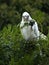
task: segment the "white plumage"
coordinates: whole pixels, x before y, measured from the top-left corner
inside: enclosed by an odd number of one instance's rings
[[[31,17],[28,12],[24,12],[22,15],[22,20],[20,24],[20,28],[21,32],[22,35],[25,40],[39,40],[40,36],[42,39],[46,39],[46,36],[44,34],[40,33],[38,27],[37,22],[33,19]],[[31,26],[30,24],[29,26],[30,22],[31,21],[35,23]],[[27,24],[28,23],[28,26]],[[25,24],[26,24],[26,25],[25,26]]]

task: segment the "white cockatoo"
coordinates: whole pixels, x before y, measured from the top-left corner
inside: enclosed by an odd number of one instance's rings
[[[33,19],[31,17],[28,12],[24,12],[22,15],[22,19],[20,24],[20,28],[21,32],[22,35],[25,40],[39,40],[40,36],[43,40],[44,39],[47,37],[45,35],[39,32],[38,26],[37,22]]]

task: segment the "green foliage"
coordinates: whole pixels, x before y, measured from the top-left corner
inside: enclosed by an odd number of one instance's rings
[[[49,65],[49,0],[43,0],[45,1],[41,0],[0,0],[0,65]],[[37,22],[39,26],[39,30],[43,32],[43,33],[47,35],[48,39],[48,40],[31,41],[29,42],[24,40],[20,32],[20,28],[18,27],[17,26],[18,23],[20,23],[22,15],[22,14],[25,10],[26,11],[30,13],[31,17],[35,19]]]
[[[49,59],[48,61],[49,57],[49,40],[45,40],[33,41],[34,42],[30,41],[30,42],[24,40],[21,35],[19,27],[15,26],[17,25],[12,26],[11,24],[8,24],[6,28],[6,25],[0,33],[0,59],[1,57],[0,61],[0,65],[33,65],[31,64],[35,65],[39,65],[37,64],[41,65],[48,65],[49,63]],[[47,62],[46,63],[46,61],[47,61]],[[45,63],[46,64],[44,64],[44,63]]]

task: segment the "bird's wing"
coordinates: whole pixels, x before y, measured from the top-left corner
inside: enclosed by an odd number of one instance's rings
[[[32,26],[32,30],[33,29],[36,36],[39,37],[39,32],[37,22],[34,22],[36,23]]]

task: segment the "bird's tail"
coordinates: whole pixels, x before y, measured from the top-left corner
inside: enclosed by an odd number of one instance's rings
[[[40,38],[46,40],[47,38],[47,36],[40,32]]]

